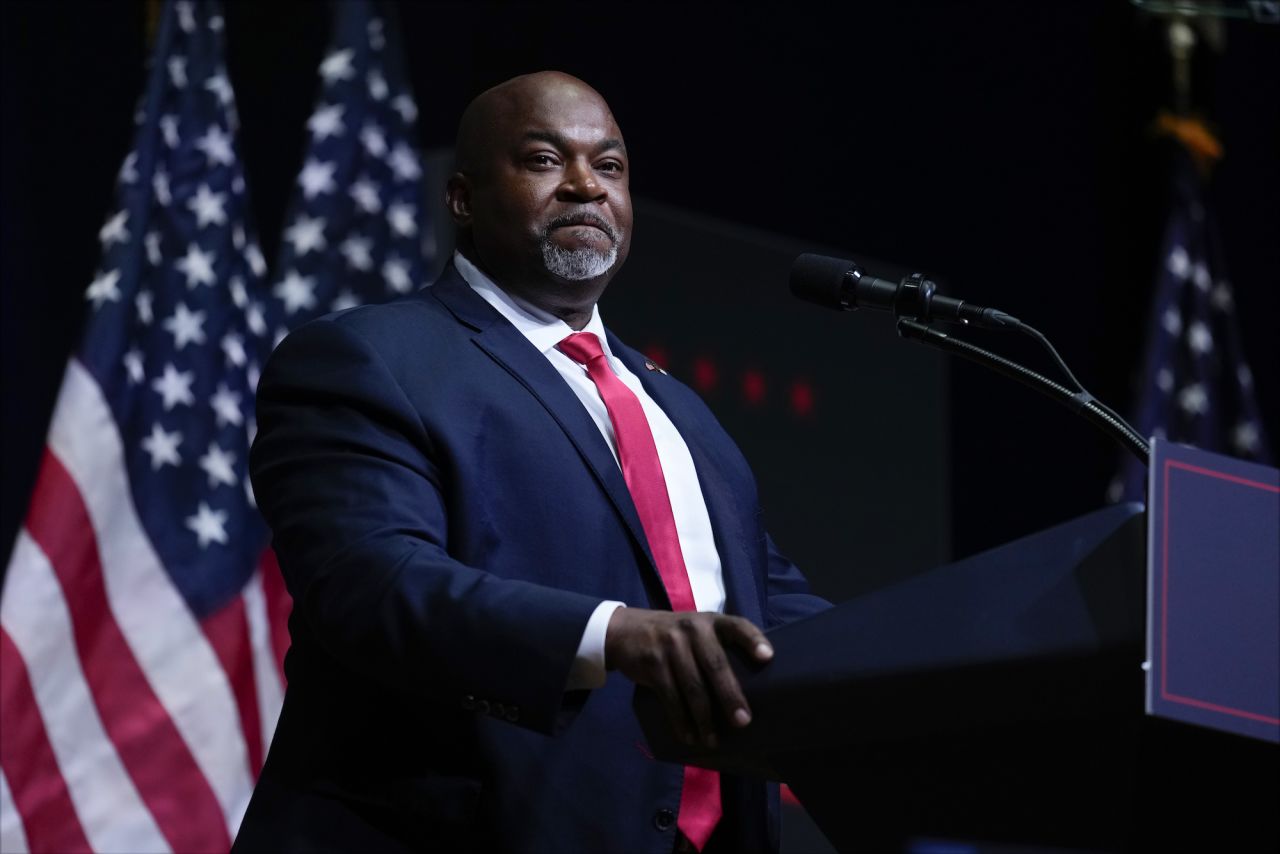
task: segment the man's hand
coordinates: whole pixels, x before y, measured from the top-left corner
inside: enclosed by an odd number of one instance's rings
[[[768,662],[774,651],[762,632],[747,619],[706,612],[673,612],[621,607],[612,614],[606,633],[605,646],[606,668],[618,670],[633,681],[654,690],[662,702],[674,733],[687,744],[700,743],[713,749],[716,745],[714,709],[721,709],[728,724],[745,728],[751,721],[750,710],[724,652],[727,645],[738,646],[757,662]]]

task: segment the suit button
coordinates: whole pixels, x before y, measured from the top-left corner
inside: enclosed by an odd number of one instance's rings
[[[505,712],[505,708],[503,704],[499,702],[495,702],[491,704],[491,714],[496,717],[500,718],[504,717]]]
[[[505,715],[506,720],[513,723],[519,721],[519,710],[517,705],[511,705],[506,708]]]
[[[476,702],[475,709],[481,714],[489,715],[490,709],[490,705],[487,700],[481,699]]]
[[[476,708],[476,699],[473,695],[467,694],[462,700],[461,705],[464,710],[471,711]]]
[[[665,832],[673,826],[676,820],[676,814],[668,809],[660,809],[653,815],[653,825],[657,830]]]

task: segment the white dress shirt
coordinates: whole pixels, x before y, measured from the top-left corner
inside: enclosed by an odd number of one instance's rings
[[[666,483],[676,527],[697,610],[723,612],[725,600],[723,573],[706,505],[688,447],[664,411],[649,397],[639,379],[612,354],[597,307],[593,307],[591,319],[582,331],[597,335],[610,368],[638,398],[651,429]],[[570,386],[596,424],[617,462],[617,442],[605,404],[585,367],[558,350],[558,343],[576,331],[562,320],[505,292],[457,251],[452,260],[466,283],[508,320],[540,351]],[[609,619],[622,602],[603,601],[592,614],[585,629],[566,690],[598,687],[605,682],[604,643]]]

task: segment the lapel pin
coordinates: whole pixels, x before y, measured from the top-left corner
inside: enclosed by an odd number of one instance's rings
[[[655,371],[664,375],[668,375],[666,371],[651,360],[646,359],[644,364],[648,371]]]

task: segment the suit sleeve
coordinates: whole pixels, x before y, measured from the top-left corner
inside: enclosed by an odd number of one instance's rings
[[[427,428],[375,348],[357,332],[339,322],[318,321],[289,334],[269,362],[258,391],[258,432],[250,460],[255,497],[270,526],[301,634],[340,665],[389,689],[445,702],[454,707],[468,693],[519,707],[521,725],[551,732],[582,632],[599,599],[493,575],[455,561],[448,553],[449,518],[441,490],[441,469]]]
[[[770,629],[811,615],[832,607],[830,602],[812,593],[807,580],[798,567],[780,552],[770,536],[764,534],[768,561],[765,618],[765,629]]]

